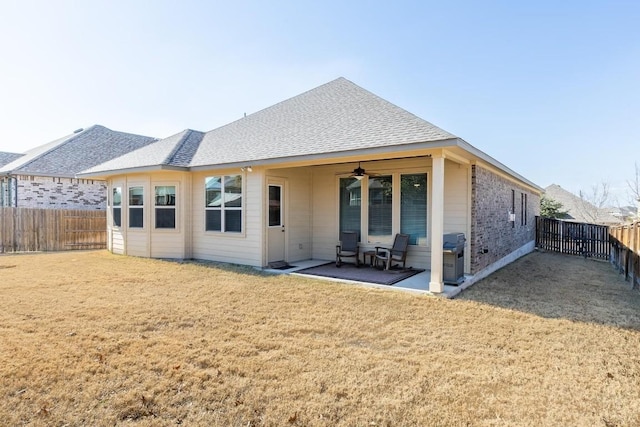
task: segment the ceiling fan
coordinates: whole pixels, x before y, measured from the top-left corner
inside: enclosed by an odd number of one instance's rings
[[[351,175],[351,177],[353,177],[357,179],[357,180],[361,180],[365,176],[366,172],[364,168],[361,167],[361,162],[358,162],[358,167],[354,169]]]
[[[367,171],[365,169],[361,167],[361,162],[358,162],[358,166],[351,172],[350,177],[355,178],[358,180],[362,180],[365,176],[373,177],[378,175],[377,174],[369,172],[365,172]]]

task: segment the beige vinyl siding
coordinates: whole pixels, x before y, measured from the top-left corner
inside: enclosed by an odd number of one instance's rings
[[[471,197],[470,166],[456,163],[446,160],[445,165],[444,213],[444,233],[464,233],[468,243],[470,240],[470,209]],[[467,242],[465,257],[465,272],[470,272],[470,259],[468,251],[469,245]]]
[[[268,176],[281,178],[285,179],[286,194],[285,195],[285,223],[287,243],[286,253],[288,262],[294,262],[311,258],[312,249],[311,234],[311,202],[313,193],[311,183],[311,168],[297,168],[295,169],[283,169],[267,171]]]
[[[460,232],[467,233],[469,205],[469,188],[468,167],[448,161],[445,161],[444,213],[444,233]]]
[[[150,257],[148,230],[138,230],[134,231],[130,229],[127,232],[127,239],[126,237],[127,245],[127,255],[143,257]]]
[[[242,172],[238,169],[229,170],[219,170],[194,174],[192,178],[192,210],[191,214],[192,224],[192,258],[256,266],[259,267],[263,266],[263,234],[264,176],[264,171],[254,167],[252,172]],[[243,173],[243,233],[225,233],[205,231],[205,178],[211,176],[230,175]]]
[[[122,217],[122,228],[113,228],[112,222],[108,222],[108,233],[111,237],[112,253],[148,257],[181,259],[190,257],[190,252],[186,246],[186,225],[188,221],[190,199],[190,179],[188,173],[178,172],[158,172],[160,173],[140,174],[114,177],[110,182],[108,192],[114,186],[121,186],[123,190]],[[156,185],[175,185],[177,202],[176,209],[176,229],[170,230],[155,230],[154,225],[154,193]],[[143,185],[145,192],[144,230],[128,229],[128,187]]]
[[[111,248],[112,253],[117,254],[121,254],[119,255],[125,254],[125,250],[124,237],[120,230],[113,230],[111,233]]]
[[[151,258],[183,259],[185,252],[184,242],[180,240],[184,238],[184,234],[179,232],[165,231],[166,230],[158,231],[157,230],[151,233]]]
[[[338,223],[339,219],[338,212],[337,179],[336,174],[349,169],[348,167],[334,166],[336,167],[326,167],[314,168],[312,178],[312,191],[313,195],[312,204],[312,239],[313,243],[312,254],[312,259],[329,260],[335,259],[335,246],[338,240]]]

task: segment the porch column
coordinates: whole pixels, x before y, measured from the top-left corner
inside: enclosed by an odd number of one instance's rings
[[[443,243],[444,221],[444,158],[441,154],[432,156],[431,199],[432,204],[431,215],[431,277],[429,285],[429,291],[436,293],[440,293],[444,291],[443,278]]]

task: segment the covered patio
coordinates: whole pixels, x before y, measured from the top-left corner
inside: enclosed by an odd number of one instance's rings
[[[273,274],[284,274],[323,280],[343,283],[347,285],[355,285],[387,290],[394,291],[401,291],[447,298],[453,298],[465,289],[477,281],[474,276],[466,275],[464,282],[457,286],[444,283],[442,291],[433,291],[431,285],[431,270],[422,271],[407,278],[399,281],[391,285],[386,285],[369,282],[362,280],[353,280],[337,277],[330,277],[301,273],[297,272],[332,262],[327,260],[314,260],[297,261],[293,267],[283,270],[266,268],[262,271]],[[380,274],[385,274],[381,270]]]

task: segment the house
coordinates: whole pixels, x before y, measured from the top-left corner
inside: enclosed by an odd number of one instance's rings
[[[104,181],[92,179],[79,179],[75,177],[78,172],[102,163],[149,144],[157,140],[150,137],[114,131],[99,125],[95,125],[89,128],[77,130],[72,134],[35,148],[22,155],[14,155],[13,159],[0,167],[0,207],[50,208],[55,209],[106,209],[106,185]]]
[[[552,184],[544,189],[546,197],[562,204],[562,210],[567,212],[566,218],[561,218],[568,221],[605,225],[617,225],[623,223],[623,219],[613,214],[610,209],[598,207],[591,203],[587,200],[576,195],[564,189],[560,185]]]
[[[202,259],[262,267],[279,260],[291,262],[310,259],[333,260],[340,230],[357,230],[364,250],[392,242],[396,232],[412,235],[406,264],[431,270],[430,289],[433,293],[443,291],[443,233],[462,232],[467,238],[463,271],[478,278],[535,249],[535,221],[542,189],[465,141],[400,108],[341,77],[326,84],[209,132],[187,130],[80,173],[82,179],[105,179],[108,185],[108,248],[115,253],[157,258]]]
[[[640,199],[638,202],[638,206],[632,206],[608,207],[607,209],[608,213],[617,218],[623,222],[632,222],[636,220],[640,219]]]

